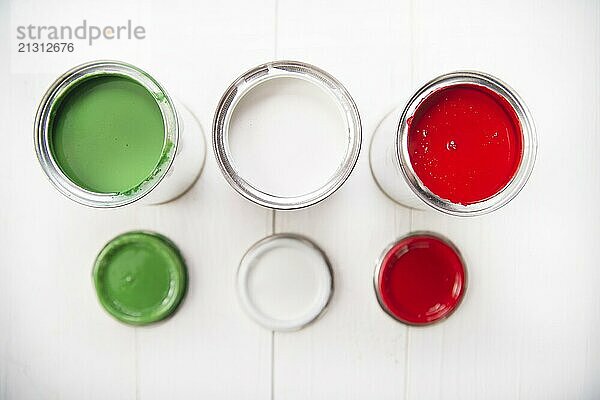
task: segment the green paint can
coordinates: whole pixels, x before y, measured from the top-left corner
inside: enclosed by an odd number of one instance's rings
[[[104,208],[122,206],[144,199],[147,203],[161,203],[177,197],[188,189],[198,177],[204,161],[205,149],[204,137],[199,125],[188,110],[174,101],[160,84],[146,72],[129,64],[115,61],[97,61],[78,66],[59,77],[48,90],[40,104],[36,118],[34,137],[38,158],[49,179],[60,192],[73,200],[85,205]]]

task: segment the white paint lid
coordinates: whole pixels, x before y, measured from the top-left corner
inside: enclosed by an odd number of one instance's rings
[[[267,329],[275,331],[291,331],[298,330],[311,323],[323,313],[333,293],[333,279],[330,265],[325,254],[313,242],[299,235],[285,234],[278,234],[264,238],[249,249],[241,260],[237,275],[237,291],[239,300],[244,310],[253,320]]]

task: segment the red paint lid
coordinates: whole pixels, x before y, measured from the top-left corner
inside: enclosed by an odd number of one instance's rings
[[[457,249],[448,241],[432,233],[416,233],[403,238],[394,244],[387,250],[376,268],[374,279],[376,294],[381,306],[390,316],[403,323],[414,325],[423,325],[433,323],[450,315],[460,303],[466,288],[466,271],[464,262]]]

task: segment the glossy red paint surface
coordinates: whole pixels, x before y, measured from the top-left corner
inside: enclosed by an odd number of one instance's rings
[[[376,285],[380,301],[385,309],[398,320],[411,324],[425,324],[434,322],[450,314],[458,305],[464,294],[466,286],[466,274],[464,265],[461,258],[452,246],[436,236],[425,234],[407,237],[397,243],[387,252],[382,261],[377,278]]]
[[[434,92],[419,104],[414,114],[408,121],[408,148],[411,164],[416,174],[424,185],[434,194],[455,203],[467,205],[485,200],[495,195],[507,186],[516,173],[522,158],[523,148],[523,137],[518,118],[513,108],[503,97],[489,89],[473,84],[461,84],[446,87]]]

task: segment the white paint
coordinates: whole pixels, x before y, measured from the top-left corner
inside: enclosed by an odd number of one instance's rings
[[[318,317],[328,302],[331,295],[332,285],[331,271],[322,253],[310,244],[295,238],[282,236],[268,238],[260,242],[247,253],[240,264],[237,283],[238,294],[242,306],[254,320],[268,329],[286,331],[300,329]]]
[[[314,84],[302,79],[287,77],[279,77],[264,82],[254,88],[243,97],[234,109],[229,127],[229,145],[234,163],[242,177],[258,189],[270,194],[289,197],[306,194],[318,189],[329,181],[343,161],[348,145],[346,121],[336,101],[326,92]]]
[[[319,285],[311,257],[304,252],[287,246],[281,246],[261,255],[256,260],[248,277],[247,283],[252,302],[258,311],[275,319],[284,320],[294,320],[305,314],[315,300]]]

